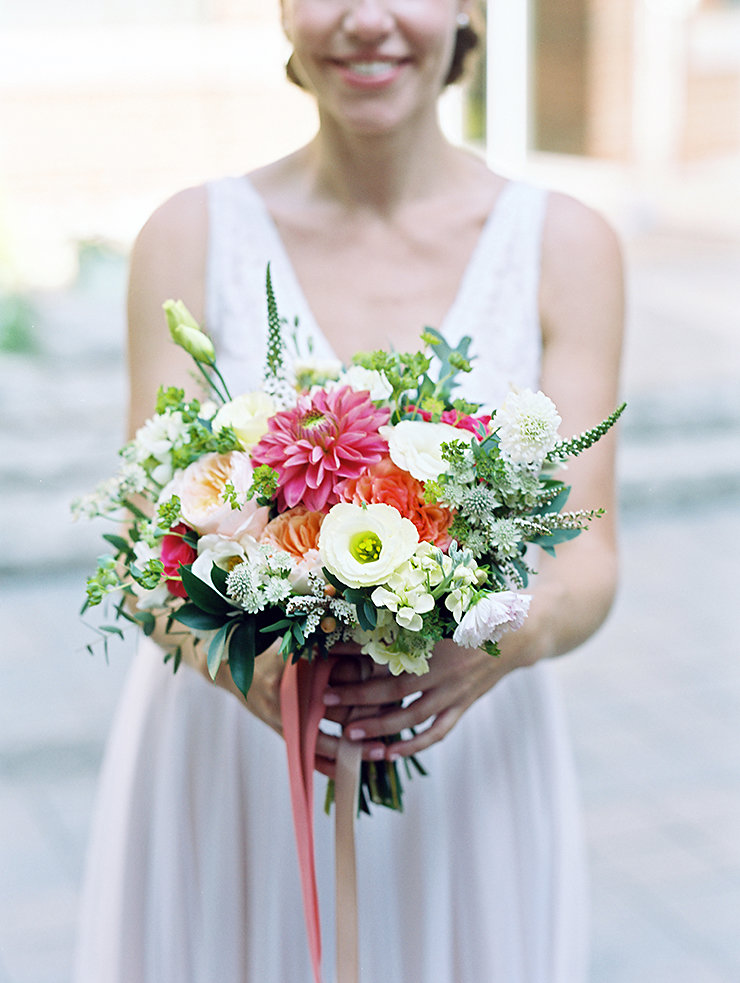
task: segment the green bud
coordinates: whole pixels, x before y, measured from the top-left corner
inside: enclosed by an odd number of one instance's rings
[[[183,302],[179,301],[167,300],[163,306],[171,336],[175,342],[197,361],[210,365],[215,365],[215,350],[211,339],[204,333]]]

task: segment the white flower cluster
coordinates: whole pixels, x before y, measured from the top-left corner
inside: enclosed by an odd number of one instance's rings
[[[370,598],[379,610],[376,628],[370,632],[358,632],[355,637],[363,646],[363,651],[380,664],[388,665],[392,675],[404,671],[419,675],[428,671],[428,662],[434,643],[434,637],[423,632],[423,615],[433,610],[438,600],[443,597],[445,606],[458,624],[476,596],[479,588],[487,576],[477,565],[469,550],[460,550],[453,542],[448,555],[428,542],[421,542],[412,557],[397,568],[384,584],[374,590]]]
[[[127,462],[141,466],[157,485],[164,486],[174,477],[171,456],[174,450],[190,442],[189,426],[185,421],[180,411],[167,408],[164,412],[151,417],[138,430],[134,438],[122,451],[122,455]]]
[[[289,554],[262,546],[250,556],[247,561],[237,564],[228,575],[226,583],[227,596],[233,600],[247,612],[251,614],[256,614],[271,605],[276,605],[286,600],[292,594],[292,587],[289,577],[294,565]]]
[[[120,509],[128,496],[140,493],[146,488],[147,474],[143,467],[135,461],[124,461],[116,474],[98,485],[93,491],[76,499],[71,506],[74,519],[86,518],[90,519],[114,513]]]

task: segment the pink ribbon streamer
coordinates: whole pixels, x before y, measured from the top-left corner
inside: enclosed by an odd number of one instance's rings
[[[322,698],[332,668],[329,660],[300,661],[285,666],[280,691],[284,738],[286,742],[291,798],[307,936],[315,983],[322,983],[321,966],[321,935],[313,834],[313,780],[315,749],[324,708]],[[361,747],[342,737],[339,747],[335,783],[336,913],[337,983],[359,983],[356,875],[354,821],[358,793]]]

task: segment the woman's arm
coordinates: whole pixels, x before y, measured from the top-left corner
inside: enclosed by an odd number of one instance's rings
[[[140,233],[132,250],[128,295],[129,436],[154,412],[157,391],[160,385],[177,386],[194,395],[200,395],[197,373],[190,357],[171,341],[162,306],[167,299],[182,299],[199,323],[204,323],[206,254],[208,226],[205,188],[199,187],[181,192],[156,210]],[[279,686],[283,665],[275,645],[258,658],[246,706],[280,733]],[[185,629],[174,636],[165,631],[165,619],[161,618],[151,637],[166,651],[181,646],[183,660],[209,678],[205,651]],[[245,703],[243,696],[237,689],[226,666],[222,666],[215,681]]]
[[[326,697],[336,707],[368,705],[368,715],[348,728],[351,736],[365,741],[364,757],[377,755],[383,745],[376,739],[432,719],[431,726],[413,739],[388,746],[387,756],[414,754],[441,739],[451,730],[467,708],[510,671],[570,651],[591,636],[603,622],[611,605],[617,580],[616,505],[614,470],[615,438],[612,433],[570,463],[566,478],[573,488],[568,508],[606,507],[607,514],[576,539],[559,547],[555,560],[543,554],[532,587],[533,601],[524,628],[503,638],[498,658],[445,641],[436,647],[428,675],[374,678],[365,683],[333,686]],[[617,240],[609,226],[591,210],[566,196],[552,194],[545,225],[540,300],[543,346],[541,389],[555,401],[563,420],[560,432],[565,438],[596,425],[616,408],[623,319],[623,285],[621,255]],[[421,696],[407,707],[378,714],[370,707],[391,704],[419,691]]]

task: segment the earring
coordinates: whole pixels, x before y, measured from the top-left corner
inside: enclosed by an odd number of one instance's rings
[[[466,12],[462,11],[457,14],[456,22],[457,28],[460,30],[465,29],[470,27],[470,17]]]

